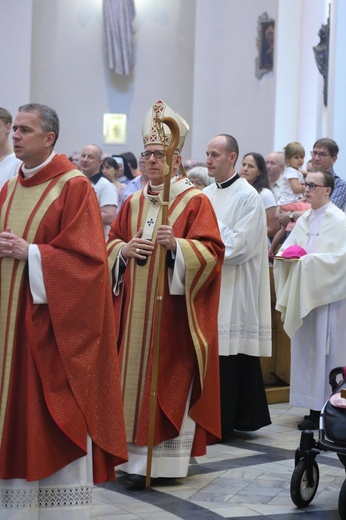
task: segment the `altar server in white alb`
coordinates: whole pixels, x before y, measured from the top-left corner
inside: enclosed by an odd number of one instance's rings
[[[222,436],[224,440],[233,435],[234,430],[253,431],[271,423],[260,364],[260,356],[271,356],[271,318],[266,216],[261,197],[253,187],[234,170],[239,153],[238,144],[235,138],[227,134],[222,134],[215,137],[209,142],[206,152],[207,173],[217,181],[203,190],[211,201],[215,210],[222,239],[226,247],[222,270],[220,303],[218,317]]]
[[[290,402],[293,406],[310,408],[310,412],[298,425],[298,429],[318,429],[319,413],[331,392],[328,380],[329,373],[332,368],[346,364],[345,338],[346,308],[346,215],[329,200],[334,188],[334,178],[328,171],[316,170],[307,175],[305,183],[306,199],[311,205],[311,209],[306,212],[298,219],[295,227],[279,252],[284,256],[298,246],[306,250],[295,255],[304,254],[297,260],[275,260],[274,272],[277,301],[276,308],[281,311],[285,329],[291,340],[291,363]]]
[[[16,157],[13,151],[13,148],[10,143],[10,135],[12,123],[12,114],[6,109],[0,106],[0,190],[5,183],[5,182],[17,174],[22,161]]]

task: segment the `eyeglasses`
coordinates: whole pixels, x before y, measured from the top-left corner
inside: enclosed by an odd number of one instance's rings
[[[331,154],[324,152],[311,151],[310,153],[312,157],[319,157],[324,158],[331,155]]]
[[[326,187],[323,185],[319,185],[312,182],[310,183],[305,182],[301,184],[306,188],[310,188],[308,189],[312,191],[314,190],[318,187]]]
[[[156,159],[163,159],[166,154],[165,153],[163,150],[156,150],[154,151],[147,151],[141,152],[141,157],[146,160],[149,160],[152,154],[154,157]]]

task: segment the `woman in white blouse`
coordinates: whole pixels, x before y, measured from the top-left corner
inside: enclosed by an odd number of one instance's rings
[[[257,191],[260,195],[264,204],[267,220],[267,234],[269,239],[272,239],[280,228],[278,217],[276,215],[276,203],[275,198],[269,187],[267,171],[265,160],[261,154],[253,152],[244,155],[240,171],[240,176],[246,179]]]

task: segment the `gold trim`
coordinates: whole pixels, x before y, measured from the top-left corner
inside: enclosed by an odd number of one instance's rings
[[[41,184],[27,188],[20,185],[17,179],[10,181],[8,196],[4,204],[0,219],[1,230],[5,227],[4,216],[8,217],[6,225],[18,236],[23,236],[30,218],[34,216],[27,231],[25,239],[29,244],[33,244],[37,231],[44,216],[51,205],[59,196],[67,181],[74,177],[84,175],[74,169],[59,178],[58,182],[49,190],[41,201],[40,200],[51,182],[55,182],[55,179],[51,179]],[[0,440],[2,437],[9,389],[16,321],[22,280],[27,261],[20,261],[9,258],[3,258],[1,263],[0,330],[0,372],[1,376],[0,401]]]

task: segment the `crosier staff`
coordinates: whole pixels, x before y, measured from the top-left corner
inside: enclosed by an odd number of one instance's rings
[[[166,248],[162,245],[159,245],[158,283],[157,284],[156,299],[153,324],[154,328],[153,341],[153,352],[152,375],[149,415],[149,423],[148,442],[147,459],[145,489],[150,488],[152,459],[154,440],[157,405],[158,368],[162,312],[162,308],[164,292]],[[173,118],[169,117],[163,117],[161,121],[168,126],[171,132],[171,139],[166,151],[166,161],[168,166],[164,172],[164,182],[161,225],[168,225],[168,210],[169,202],[170,184],[173,168],[173,155],[178,145],[180,136],[179,131],[179,126]]]

